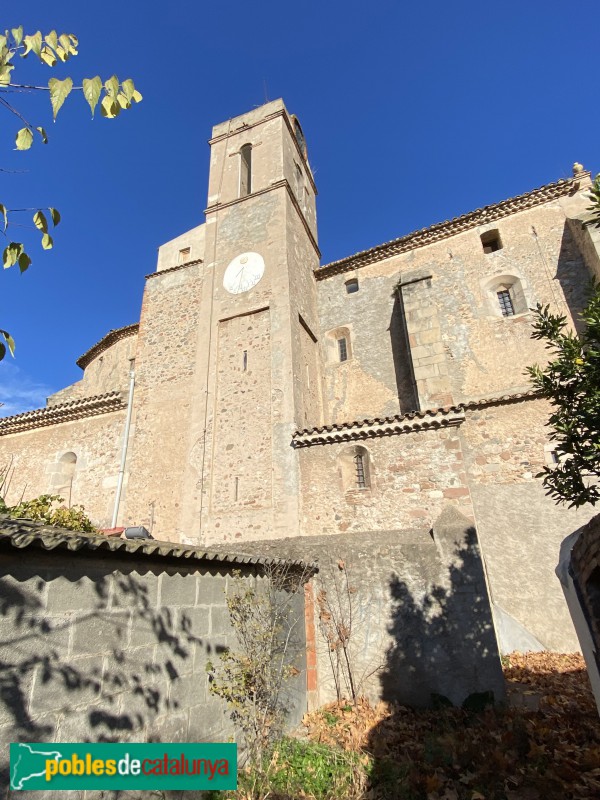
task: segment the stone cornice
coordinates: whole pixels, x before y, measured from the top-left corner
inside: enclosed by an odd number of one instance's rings
[[[147,275],[145,277],[146,280],[158,277],[167,274],[199,264],[203,263],[203,259],[195,259],[184,263],[176,265],[172,267],[154,272]]]
[[[299,216],[318,257],[320,258],[321,254],[317,243],[312,232],[309,227],[299,205],[292,189],[286,178],[274,183],[267,187],[240,198],[235,199],[224,203],[216,203],[205,210],[204,214],[214,213],[222,209],[230,207],[278,189],[285,187],[288,194]]]
[[[138,333],[139,323],[135,323],[130,325],[109,331],[100,341],[95,344],[85,353],[77,359],[76,363],[80,368],[85,369],[91,362],[95,358],[109,347],[119,340]]]
[[[361,440],[461,425],[466,419],[466,414],[470,411],[486,407],[502,405],[540,399],[541,395],[534,390],[489,397],[466,402],[450,407],[411,412],[407,414],[380,418],[358,420],[295,431],[292,437],[292,446],[296,448],[305,447],[321,444],[328,444]]]
[[[115,391],[106,394],[75,400],[62,404],[35,410],[4,418],[0,418],[0,436],[17,433],[25,431],[99,415],[125,409],[126,403],[122,392]]]
[[[447,238],[485,224],[491,223],[512,214],[526,210],[576,192],[581,187],[581,181],[589,178],[590,172],[583,172],[570,179],[560,180],[529,192],[476,210],[456,218],[413,232],[401,237],[320,267],[315,273],[317,280],[322,280],[337,274],[353,270],[422,247],[435,243]]]
[[[306,167],[308,176],[315,195],[319,194],[317,189],[307,157],[302,151],[296,137],[294,129],[288,113],[284,107],[275,112],[251,124],[246,123],[233,130],[226,131],[208,140],[208,144],[211,146],[232,136],[259,126],[276,118],[282,116],[285,122],[300,159]]]

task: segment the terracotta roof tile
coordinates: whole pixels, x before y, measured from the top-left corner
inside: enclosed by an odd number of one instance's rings
[[[68,402],[7,417],[0,419],[0,436],[60,423],[116,411],[127,407],[122,392],[115,391],[110,393],[74,400]]]
[[[429,245],[454,235],[464,232],[480,225],[489,223],[510,215],[576,192],[580,187],[581,180],[589,178],[590,172],[583,172],[572,178],[558,181],[520,195],[480,208],[461,216],[410,233],[404,236],[376,246],[322,266],[315,271],[316,279],[321,280],[333,275],[356,269],[417,248]]]
[[[133,324],[109,331],[100,341],[95,344],[85,353],[77,359],[76,364],[84,370],[93,359],[117,341],[132,335],[137,334],[139,327],[139,322]]]

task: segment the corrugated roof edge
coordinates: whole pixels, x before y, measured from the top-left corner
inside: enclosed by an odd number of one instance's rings
[[[75,552],[93,552],[98,555],[112,557],[108,554],[144,556],[149,558],[180,559],[193,560],[205,565],[228,564],[236,566],[258,566],[262,567],[279,566],[315,573],[318,569],[317,564],[308,564],[300,560],[293,561],[271,557],[250,557],[246,555],[206,550],[200,547],[157,540],[126,540],[92,533],[74,532],[66,529],[49,526],[27,519],[13,519],[0,515],[0,547],[11,547],[21,550],[31,547],[48,550],[65,549]]]

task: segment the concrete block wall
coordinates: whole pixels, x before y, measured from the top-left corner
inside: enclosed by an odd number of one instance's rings
[[[225,599],[232,588],[234,564],[206,565],[156,557],[123,557],[111,552],[102,557],[88,553],[54,549],[47,552],[30,546],[25,552],[3,544],[0,577],[0,768],[6,778],[8,742],[25,741],[71,742],[86,741],[225,741],[236,735],[224,703],[210,692],[206,667],[209,660],[217,664],[220,651],[238,648]],[[286,687],[290,726],[298,723],[306,709],[306,688],[303,592],[288,597],[292,617],[302,623],[295,626],[290,661],[298,670],[297,675]],[[241,574],[251,580],[263,581],[256,566],[243,569]]]

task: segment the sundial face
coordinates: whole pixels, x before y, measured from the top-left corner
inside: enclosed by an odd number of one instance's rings
[[[256,286],[263,276],[265,268],[264,260],[260,254],[253,252],[246,252],[235,257],[230,263],[226,269],[224,274],[223,283],[224,288],[231,294],[240,294],[248,291]]]

